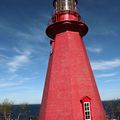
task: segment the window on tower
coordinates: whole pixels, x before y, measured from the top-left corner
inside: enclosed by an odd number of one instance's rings
[[[92,115],[91,111],[92,113],[91,108],[91,98],[90,98],[87,96],[86,96],[81,99],[83,100],[80,100],[82,104],[83,112],[84,120],[92,120]]]
[[[52,40],[50,42],[51,47],[50,54],[51,56],[53,54],[54,44],[54,42],[56,41]]]
[[[85,120],[91,120],[91,114],[90,111],[91,113],[90,108],[90,102],[84,102],[84,108]]]

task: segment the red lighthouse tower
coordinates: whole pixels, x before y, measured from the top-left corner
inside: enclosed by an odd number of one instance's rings
[[[82,38],[88,31],[88,28],[86,24],[82,21],[80,16],[76,9],[77,1],[78,0],[54,0],[53,5],[55,9],[55,12],[51,20],[51,23],[47,28],[46,32],[48,36],[52,39],[50,43],[51,43],[51,50],[48,68],[45,84],[43,96],[40,111],[39,120],[105,120],[105,115],[98,91],[93,74],[89,61],[84,44]]]

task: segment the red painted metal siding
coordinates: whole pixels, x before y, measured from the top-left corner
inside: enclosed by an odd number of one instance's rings
[[[91,104],[92,116],[93,120],[105,120],[105,115],[103,107],[100,98],[91,67],[87,55],[82,39],[79,33],[80,32],[67,31],[57,34],[55,38],[54,49],[52,54],[50,57],[48,69],[45,86],[43,95],[42,104],[41,106],[39,120],[84,120],[82,104],[80,102],[84,96],[88,96],[91,100]]]

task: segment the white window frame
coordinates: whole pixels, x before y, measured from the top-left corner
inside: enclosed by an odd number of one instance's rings
[[[84,115],[85,115],[85,120],[91,120],[91,110],[90,110],[90,102],[84,102]],[[87,116],[89,116],[89,118],[86,118]],[[86,105],[89,105],[86,107]],[[88,113],[86,114],[86,113]],[[86,108],[87,108],[87,109]],[[88,115],[87,115],[88,114]]]

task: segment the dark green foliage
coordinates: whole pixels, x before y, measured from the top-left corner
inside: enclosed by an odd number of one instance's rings
[[[111,118],[117,118],[115,119],[120,120],[120,99],[117,100],[105,101],[103,101],[103,104],[107,115],[108,116]]]
[[[12,102],[7,99],[5,99],[0,105],[0,120],[19,120],[21,119],[21,116],[26,116],[27,118],[27,107],[28,105],[24,103],[20,105],[19,106],[18,112],[16,116],[16,112],[13,112],[13,106],[14,108],[13,102]],[[13,118],[14,115],[14,119]]]
[[[27,118],[29,119],[27,120],[38,120],[38,117],[31,116]]]
[[[38,117],[40,105],[28,105],[24,103],[24,104],[17,105],[13,105],[13,102],[12,102],[7,99],[5,100],[4,101],[4,102],[0,104],[0,120],[12,120],[9,118],[13,116],[13,118],[11,119],[16,120],[38,120]],[[113,119],[114,118],[118,120],[120,120],[120,99],[116,100],[106,101],[103,101],[103,105],[106,112],[106,117],[107,115],[108,120],[110,120],[111,117]],[[6,119],[4,118],[6,115]],[[1,115],[2,112],[2,117]]]
[[[11,119],[12,109],[13,103],[7,99],[5,99],[1,105],[0,103],[0,115],[1,113],[0,119],[10,120]]]

